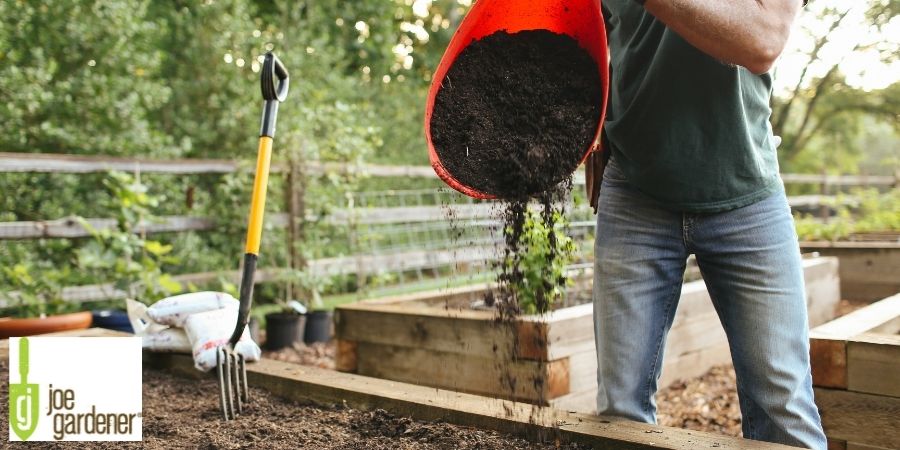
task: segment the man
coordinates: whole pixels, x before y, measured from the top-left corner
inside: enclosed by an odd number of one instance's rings
[[[748,438],[824,450],[826,442],[813,398],[808,352],[808,328],[801,260],[792,218],[777,168],[776,141],[769,123],[772,80],[768,72],[784,46],[803,0],[602,0],[611,56],[611,91],[602,152],[593,153],[588,163],[589,190],[595,207],[599,203],[594,294],[600,413],[653,423],[656,411],[654,398],[661,369],[666,336],[675,314],[688,255],[694,254],[728,338],[737,377],[744,436]]]

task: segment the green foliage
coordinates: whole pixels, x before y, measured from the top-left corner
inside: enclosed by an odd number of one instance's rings
[[[552,211],[552,220],[546,220],[540,212],[527,208],[523,228],[518,241],[518,252],[507,256],[504,262],[507,272],[514,274],[509,281],[509,285],[521,311],[526,314],[544,313],[550,310],[554,302],[562,298],[565,288],[570,282],[565,272],[567,265],[572,262],[575,250],[575,243],[565,232],[567,224],[565,217],[558,211]]]
[[[78,264],[81,269],[92,272],[100,279],[113,281],[115,287],[128,293],[130,297],[150,303],[180,291],[182,286],[168,274],[163,273],[164,264],[175,264],[178,260],[171,255],[173,247],[145,237],[139,228],[142,224],[151,223],[154,219],[151,210],[159,204],[159,198],[147,194],[147,187],[131,176],[123,173],[111,172],[104,183],[116,202],[109,205],[109,210],[115,213],[116,226],[112,228],[97,229],[81,218],[81,223],[94,237],[77,251]]]
[[[852,84],[843,70],[858,69],[845,62],[863,56],[865,61],[874,56],[884,64],[882,68],[872,68],[868,70],[889,70],[900,50],[900,42],[892,32],[900,6],[899,0],[864,0],[860,2],[825,2],[821,6],[811,2],[806,14],[815,14],[815,21],[801,21],[800,31],[810,42],[802,58],[799,78],[794,86],[773,98],[773,132],[784,139],[779,151],[779,160],[784,171],[799,173],[805,172],[856,173],[861,166],[877,173],[890,174],[899,167],[896,158],[884,158],[882,151],[872,152],[868,143],[875,137],[888,140],[892,152],[900,141],[897,135],[900,125],[900,81],[880,89],[868,90]],[[851,36],[838,31],[853,26],[867,28],[866,32],[857,33],[849,39],[836,39]],[[792,58],[792,64],[797,64],[798,58]]]
[[[836,210],[836,215],[824,222],[812,215],[803,215],[795,218],[797,232],[800,240],[827,240],[832,241],[846,238],[855,233],[861,233],[887,231],[900,231],[900,191],[895,189],[885,193],[879,193],[877,189],[855,190],[849,197],[858,201],[855,207],[848,206],[848,198],[844,196],[838,196],[830,206]]]
[[[8,316],[20,318],[42,317],[48,315],[62,314],[77,311],[79,305],[63,301],[62,296],[63,281],[68,277],[66,271],[56,270],[46,267],[37,269],[32,262],[16,264],[10,267],[3,267],[0,278],[5,286],[9,286],[10,290],[0,291],[0,299],[5,302],[6,306],[0,316]]]
[[[150,113],[170,99],[172,93],[164,81],[155,76],[161,62],[160,51],[152,43],[159,30],[144,15],[149,1],[143,0],[52,2],[33,0],[0,1],[0,139],[0,147],[5,151],[50,151],[74,153],[133,154],[149,153],[166,154],[174,148],[165,131],[151,124]]]

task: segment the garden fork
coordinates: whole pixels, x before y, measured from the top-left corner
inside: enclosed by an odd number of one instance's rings
[[[243,405],[249,401],[249,396],[245,357],[234,350],[248,323],[254,284],[254,276],[259,253],[273,141],[279,104],[285,100],[289,89],[289,74],[283,64],[272,52],[265,54],[261,77],[261,87],[264,103],[256,167],[248,225],[240,291],[239,311],[236,325],[228,343],[217,348],[217,370],[220,400],[220,407],[224,420],[230,420],[242,413]],[[277,87],[274,81],[278,78]]]

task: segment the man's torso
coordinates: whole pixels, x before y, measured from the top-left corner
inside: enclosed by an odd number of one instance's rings
[[[695,212],[712,212],[729,210],[753,203],[782,188],[769,118],[771,114],[770,106],[771,78],[769,74],[755,75],[746,69],[721,63],[692,46],[632,0],[604,0],[602,4],[607,27],[611,57],[610,101],[605,129],[614,156],[630,183],[667,208]]]

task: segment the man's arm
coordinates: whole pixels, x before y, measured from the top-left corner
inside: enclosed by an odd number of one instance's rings
[[[794,20],[802,4],[802,0],[646,0],[645,8],[652,14],[690,43],[702,51],[719,60],[745,67],[755,74],[767,72],[784,49]]]

